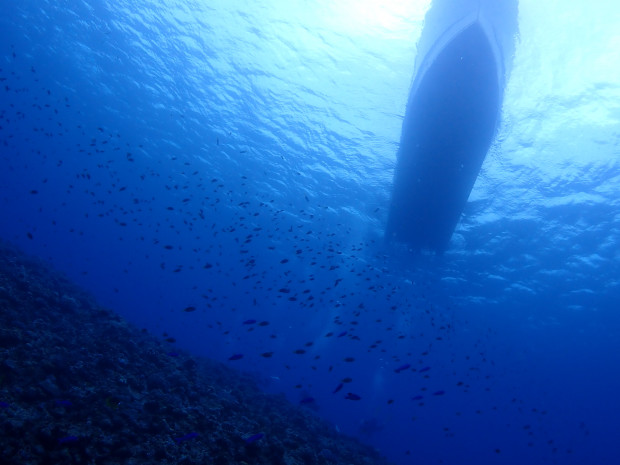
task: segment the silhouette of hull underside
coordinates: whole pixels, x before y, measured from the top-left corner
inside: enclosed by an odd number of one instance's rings
[[[438,36],[434,44],[427,49],[415,76],[404,118],[386,234],[387,239],[406,243],[415,249],[430,249],[441,253],[446,249],[495,135],[501,110],[505,71],[501,52],[491,27],[478,17],[471,17]]]

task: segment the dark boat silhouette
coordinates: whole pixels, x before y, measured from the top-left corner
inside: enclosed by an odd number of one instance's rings
[[[429,249],[441,253],[446,249],[495,135],[499,123],[505,84],[509,74],[517,31],[518,0],[435,0],[425,17],[425,23],[418,45],[416,67],[404,118],[386,234],[387,240],[406,243],[413,249]]]

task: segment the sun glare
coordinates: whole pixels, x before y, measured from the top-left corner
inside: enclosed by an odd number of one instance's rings
[[[326,0],[324,4],[326,12],[332,17],[325,19],[334,21],[341,31],[350,36],[365,35],[398,36],[409,31],[411,23],[423,20],[424,15],[430,4],[430,0]]]

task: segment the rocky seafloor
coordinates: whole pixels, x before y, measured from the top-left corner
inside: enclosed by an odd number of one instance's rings
[[[284,397],[264,394],[257,388],[253,379],[216,362],[182,353],[171,353],[170,348],[155,337],[125,322],[113,312],[99,306],[92,297],[38,259],[27,257],[10,245],[2,243],[0,247],[0,463],[5,464],[210,464],[216,465],[251,464],[289,465],[340,464],[388,464],[375,450],[336,432],[332,426],[306,410],[287,402]]]

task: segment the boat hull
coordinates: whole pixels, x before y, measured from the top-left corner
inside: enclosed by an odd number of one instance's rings
[[[406,243],[414,249],[427,249],[443,252],[448,245],[496,132],[501,112],[504,87],[508,72],[516,27],[516,3],[511,1],[464,0],[451,2],[436,0],[428,14],[420,42],[416,70],[404,118],[386,234],[387,239]],[[450,8],[442,20],[440,14],[442,5],[459,3],[462,9]],[[505,27],[513,25],[513,33],[504,42]],[[498,2],[510,11],[496,12]],[[508,21],[508,13],[514,14],[512,22]]]

